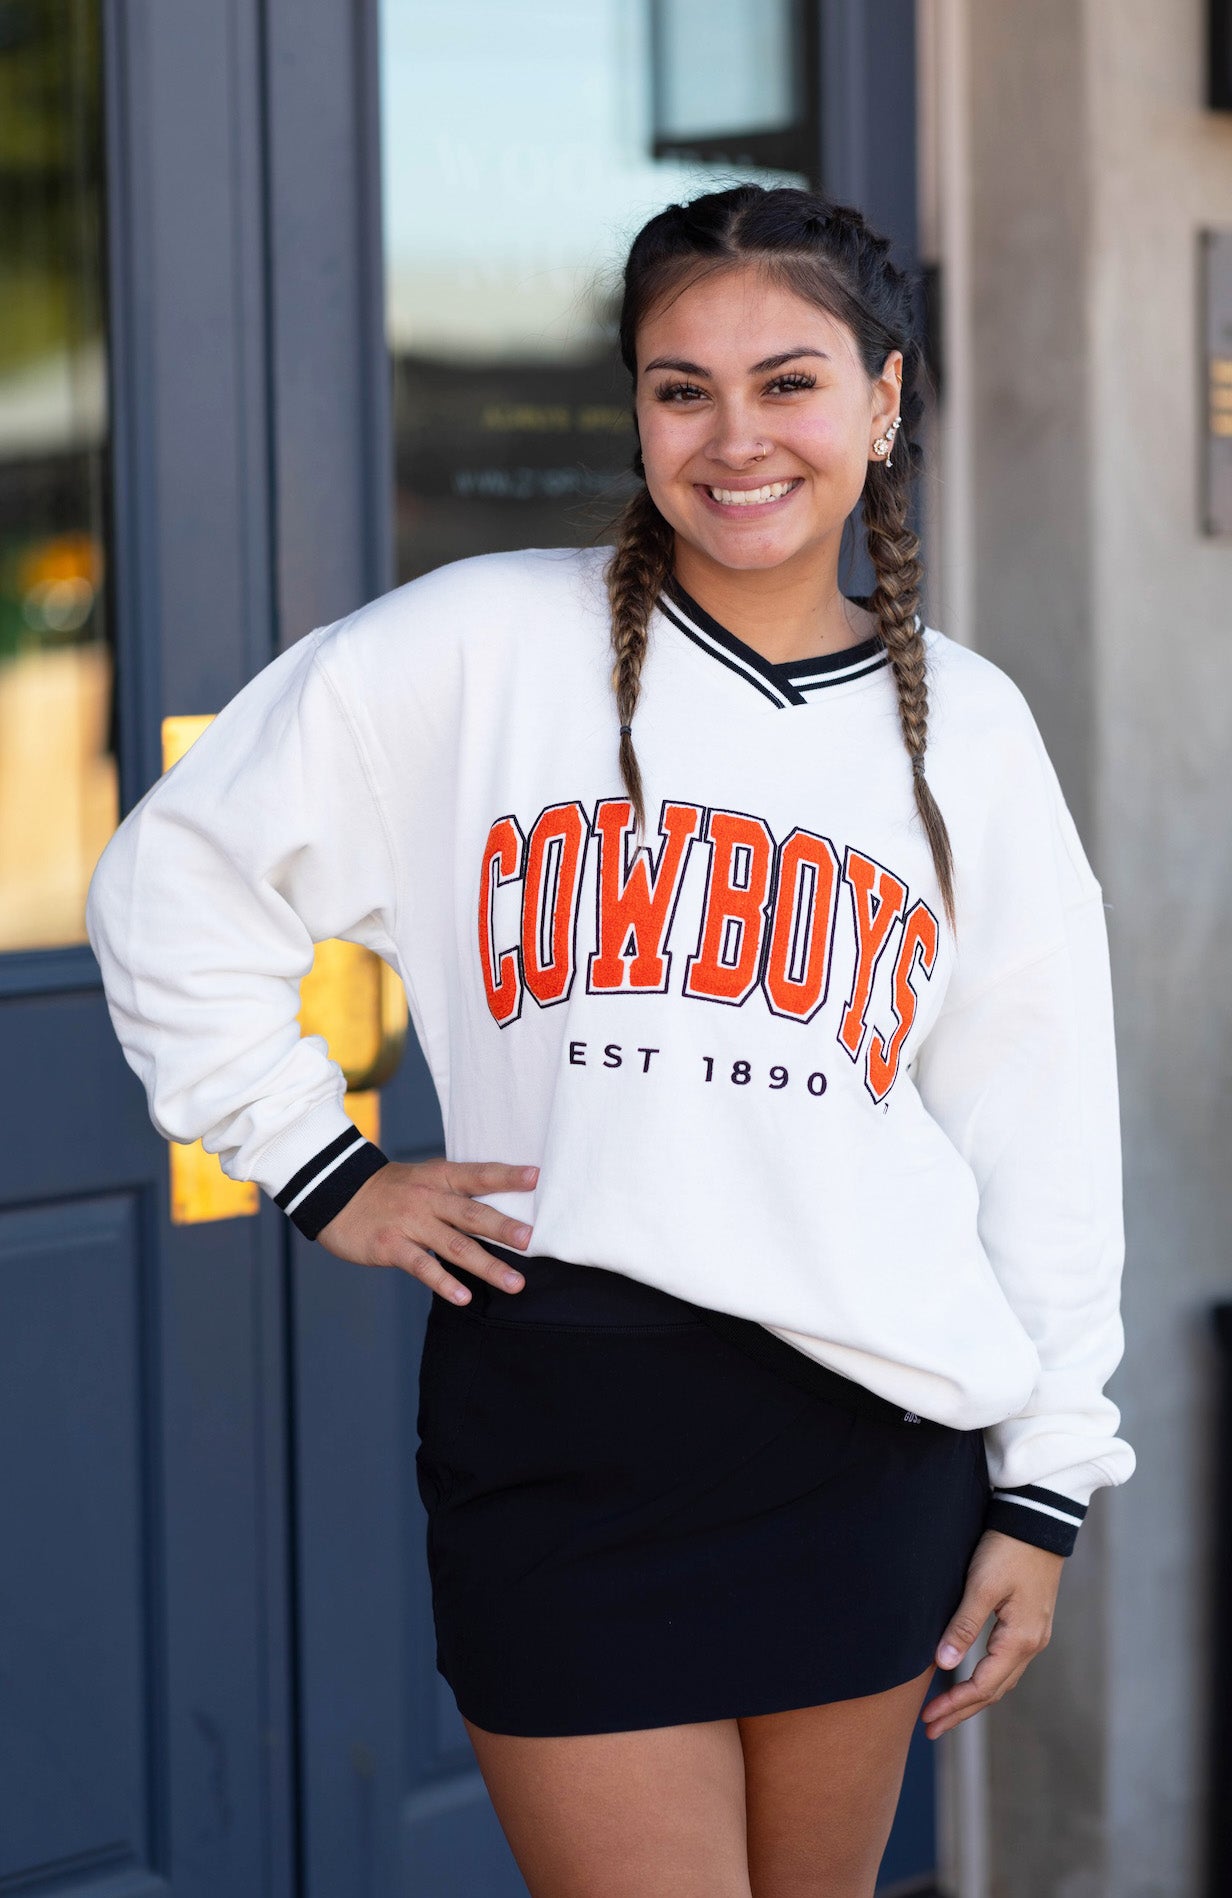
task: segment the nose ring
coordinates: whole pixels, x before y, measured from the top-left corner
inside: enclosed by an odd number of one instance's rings
[[[760,460],[765,458],[769,451],[768,447],[763,446],[759,442],[758,446],[761,450],[761,453],[754,458]]]

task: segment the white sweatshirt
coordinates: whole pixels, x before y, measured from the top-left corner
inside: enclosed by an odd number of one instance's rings
[[[255,1181],[312,1238],[385,1159],[347,1117],[343,1077],[320,1036],[300,1036],[298,986],[322,938],[365,943],[398,971],[439,1099],[448,1158],[540,1165],[536,1189],[483,1196],[534,1227],[530,1250],[631,1277],[761,1323],[802,1351],[918,1415],[986,1434],[995,1527],[1067,1554],[1094,1489],[1126,1480],[1135,1460],[1104,1387],[1123,1350],[1119,1292],[1124,1245],[1112,998],[1103,900],[1029,706],[1006,672],[932,628],[924,629],[929,681],[927,779],[947,823],[955,861],[958,937],[951,935],[914,797],[889,660],[877,637],[822,659],[775,666],[673,588],[653,616],[633,734],[644,782],[649,837],[637,850],[621,776],[602,547],[486,555],[443,566],[306,635],[258,673],[127,816],[103,852],[89,889],[86,920],[117,1034],[165,1138],[203,1142],[233,1179]]]

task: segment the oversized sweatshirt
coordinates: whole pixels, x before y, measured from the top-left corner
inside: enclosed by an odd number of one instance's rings
[[[529,1251],[618,1272],[752,1321],[915,1415],[984,1433],[993,1492],[989,1525],[1067,1555],[1094,1489],[1126,1480],[1135,1464],[1105,1385],[1124,1348],[1118,1300],[1124,1247],[1117,1082],[1105,904],[1033,715],[1008,673],[926,625],[927,780],[949,830],[958,928],[951,932],[915,798],[892,668],[879,635],[823,657],[774,664],[670,582],[652,615],[632,735],[643,776],[647,832],[640,840],[619,767],[603,547],[491,554],[444,565],[303,636],[254,676],[131,810],[104,850],[88,890],[87,923],[116,1032],[164,1137],[203,1143],[233,1179],[255,1182],[312,1238],[386,1160],[347,1116],[344,1076],[320,1036],[300,1033],[298,989],[320,939],[366,944],[397,971],[440,1103],[447,1158],[539,1165],[536,1189],[480,1196],[535,1228]]]

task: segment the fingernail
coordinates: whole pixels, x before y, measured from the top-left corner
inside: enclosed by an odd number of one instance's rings
[[[540,1169],[536,1166],[527,1166],[522,1169],[522,1177],[529,1181],[533,1181],[537,1176]]]
[[[512,1270],[508,1270],[502,1274],[502,1282],[507,1288],[515,1289],[521,1286],[523,1282],[521,1275]]]
[[[515,1227],[515,1236],[519,1242],[526,1242],[530,1239],[532,1232],[531,1226],[527,1224],[520,1224]]]
[[[450,1294],[454,1301],[459,1303],[466,1302],[470,1297],[469,1291],[462,1287],[457,1287]]]
[[[961,1653],[956,1647],[947,1643],[940,1648],[938,1657],[940,1665],[945,1669],[951,1669],[956,1666],[961,1658]]]

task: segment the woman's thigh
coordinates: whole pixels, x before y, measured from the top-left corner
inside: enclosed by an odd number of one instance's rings
[[[918,1678],[881,1693],[782,1713],[742,1718],[737,1722],[746,1768],[747,1857],[752,1898],[871,1898],[901,1789],[910,1737],[933,1675],[931,1664]]]
[[[735,1719],[590,1735],[534,1738],[496,1734],[465,1722],[492,1804],[532,1898],[750,1898],[745,1831],[745,1757]]]

